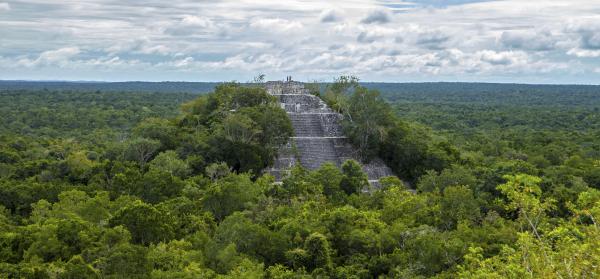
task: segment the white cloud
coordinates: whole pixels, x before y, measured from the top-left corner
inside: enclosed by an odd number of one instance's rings
[[[582,58],[591,58],[600,57],[600,49],[598,50],[594,50],[577,48],[573,48],[568,51],[567,54],[570,55]]]
[[[552,33],[546,31],[532,30],[528,30],[526,31],[504,31],[501,36],[499,40],[502,45],[508,48],[514,49],[518,49],[538,51],[546,51],[553,50],[556,45]]]
[[[450,36],[442,31],[440,30],[427,30],[418,34],[417,38],[416,43],[429,49],[443,49],[446,42],[450,40]]]
[[[193,57],[186,57],[186,58],[179,60],[176,61],[176,67],[185,67],[189,65],[195,61]]]
[[[575,43],[573,47],[568,50],[567,54],[573,56],[580,58],[593,58],[600,57],[600,22],[599,24],[600,17],[596,16],[591,18],[572,20],[565,29],[575,36]]]
[[[211,32],[214,27],[214,24],[212,20],[208,18],[191,15],[185,15],[181,19],[165,29],[165,33],[176,36],[187,36],[197,34],[204,34],[208,32]]]
[[[397,36],[396,37],[396,32],[394,29],[390,29],[382,27],[374,27],[370,28],[365,28],[364,31],[360,32],[357,37],[356,41],[360,43],[369,43],[378,42],[387,43],[388,41],[395,40]],[[382,49],[385,47],[384,45]]]
[[[483,61],[493,65],[505,65],[520,64],[524,64],[527,62],[528,58],[527,54],[523,52],[519,51],[520,52],[507,51],[499,52],[491,50],[484,50],[476,53],[476,55]]]
[[[341,20],[341,16],[335,10],[331,9],[325,9],[320,15],[320,22],[327,23],[333,22],[337,22]]]
[[[372,43],[376,41],[380,37],[376,35],[367,33],[368,32],[364,31],[360,33],[357,38],[357,41],[361,43]]]
[[[382,9],[378,9],[370,12],[361,22],[361,23],[368,24],[375,24],[373,23],[383,24],[387,23],[391,21],[391,17],[388,11]]]
[[[37,59],[31,60],[26,58],[20,59],[18,63],[26,67],[47,66],[57,65],[61,67],[66,66],[70,59],[76,56],[82,51],[77,47],[66,47],[60,49],[42,52]]]
[[[303,24],[299,22],[295,21],[278,18],[253,18],[249,25],[250,27],[264,31],[279,33],[280,32],[285,32],[302,28]]]
[[[596,22],[588,25],[580,25],[575,31],[580,37],[580,47],[584,49],[600,49],[600,24]]]
[[[164,55],[162,56],[170,55],[176,53],[176,50],[169,46],[156,42],[151,41],[149,38],[141,38],[133,40],[120,42],[116,44],[110,46],[102,50],[113,56],[125,53],[131,54]]]
[[[200,17],[192,15],[185,15],[182,20],[182,24],[185,26],[189,26],[201,28],[207,28],[211,26],[213,22],[209,19],[204,17]]]
[[[573,20],[566,26],[565,30],[574,36],[574,44],[567,52],[567,54],[573,56],[581,58],[591,58],[600,57],[600,22],[599,24],[600,17],[596,16],[591,18]]]
[[[126,60],[121,58],[117,56],[108,56],[106,57],[101,57],[87,60],[71,61],[72,68],[77,69],[93,69],[108,70],[121,69],[123,70],[142,69],[146,68],[147,69],[152,66],[148,63],[133,59]]]
[[[0,3],[0,12],[3,11],[10,11],[11,9],[11,7],[9,3]]]
[[[450,1],[425,0],[416,5],[408,3],[416,1],[338,0],[326,1],[304,0],[276,1],[225,0],[209,1],[175,0],[166,5],[159,1],[99,1],[95,0],[63,1],[28,0],[30,8],[20,9],[20,1],[0,6],[0,10],[13,9],[0,18],[0,58],[0,79],[10,73],[35,74],[44,69],[68,72],[66,78],[79,79],[78,73],[87,72],[101,80],[108,73],[123,79],[130,77],[164,80],[169,74],[178,79],[198,79],[206,75],[222,80],[243,79],[239,76],[254,76],[256,71],[263,71],[273,76],[290,74],[323,79],[343,73],[359,74],[365,79],[393,80],[397,77],[427,79],[432,76],[443,77],[500,76],[524,80],[524,73],[553,80],[556,76],[569,80],[579,80],[582,72],[589,75],[599,68],[600,42],[600,2],[587,0],[483,1],[454,0]]]

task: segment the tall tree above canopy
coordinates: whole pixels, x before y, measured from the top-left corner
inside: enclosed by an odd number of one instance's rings
[[[216,87],[215,92],[200,97],[188,103],[183,106],[184,115],[180,118],[179,126],[196,141],[205,142],[205,149],[198,150],[193,146],[188,146],[183,153],[196,155],[201,152],[206,164],[226,162],[235,172],[251,172],[256,175],[260,174],[263,169],[272,163],[279,146],[284,145],[293,134],[291,122],[284,110],[280,108],[276,98],[268,94],[264,88],[255,86],[249,87],[233,83],[225,83]]]
[[[442,138],[430,136],[431,132],[420,127],[406,123],[398,118],[393,111],[390,105],[385,102],[377,90],[364,87],[359,82],[358,78],[351,76],[341,76],[328,85],[322,97],[332,108],[343,115],[342,126],[351,143],[358,149],[363,161],[368,161],[379,155],[393,171],[404,179],[415,182],[414,180],[429,170],[440,171],[458,159],[458,152],[455,148]]]

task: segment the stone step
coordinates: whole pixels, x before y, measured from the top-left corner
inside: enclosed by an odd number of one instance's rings
[[[290,170],[286,169],[270,169],[266,171],[275,178],[275,181],[280,181],[284,178],[290,174]]]
[[[339,166],[339,160],[334,148],[332,139],[324,138],[296,138],[294,140],[297,147],[298,155],[300,163],[309,170],[313,170],[319,168],[323,164],[327,162],[331,162]]]
[[[300,137],[303,136],[313,136],[336,137],[343,137],[342,127],[339,122],[341,118],[340,114],[330,113],[290,113],[289,116],[296,131],[296,136]]]
[[[290,119],[296,135],[298,137],[320,137],[325,136],[321,125],[320,117],[318,115],[308,114],[290,114]]]
[[[282,157],[276,159],[272,168],[277,169],[286,169],[291,168],[295,166],[296,162],[295,158],[291,157]]]
[[[377,158],[376,158],[371,161],[371,162],[364,164],[363,165],[363,170],[368,176],[370,180],[379,179],[385,177],[392,176],[394,175],[391,169],[385,165],[385,164],[381,159]]]
[[[286,112],[308,112],[317,110],[321,109],[325,107],[324,103],[317,97],[312,95],[308,95],[300,94],[291,95],[281,94],[282,95],[277,95],[281,104],[282,104],[282,108],[286,110]]]

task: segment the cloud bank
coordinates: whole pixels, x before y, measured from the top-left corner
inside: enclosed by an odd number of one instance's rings
[[[119,80],[248,80],[259,73],[267,73],[267,78],[278,79],[290,74],[301,80],[315,79],[330,80],[334,75],[355,74],[365,80],[384,81],[483,81],[545,83],[600,83],[600,4],[582,0],[539,0],[533,3],[517,0],[493,1],[458,0],[454,1],[400,1],[352,0],[347,1],[267,0],[260,1],[238,0],[205,1],[177,0],[170,1],[96,0],[65,1],[15,0],[0,3],[0,79]]]

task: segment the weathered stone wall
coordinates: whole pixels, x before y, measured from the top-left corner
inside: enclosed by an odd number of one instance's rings
[[[343,136],[343,132],[339,122],[343,116],[334,112],[319,98],[310,94],[308,90],[304,88],[304,83],[289,81],[283,82],[278,81],[274,82],[267,82],[265,86],[268,93],[279,98],[281,105],[287,112],[292,122],[296,134],[287,145],[281,148],[277,159],[273,167],[268,170],[279,181],[288,173],[288,169],[299,163],[308,169],[313,170],[318,168],[326,162],[332,162],[339,166],[348,159],[358,159],[358,153],[349,143],[347,138]],[[363,169],[369,177],[371,184],[377,185],[380,178],[393,175],[392,171],[380,159],[376,159],[367,164],[363,164]]]

